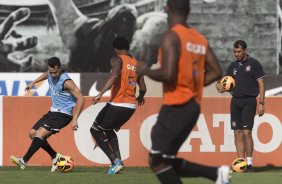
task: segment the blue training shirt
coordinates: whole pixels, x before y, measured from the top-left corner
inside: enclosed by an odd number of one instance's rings
[[[76,105],[76,98],[68,91],[64,90],[64,82],[68,80],[72,80],[71,79],[64,71],[56,80],[53,79],[48,70],[48,80],[49,86],[51,93],[52,104],[51,111],[54,112],[58,112],[67,114],[72,116],[73,107]]]

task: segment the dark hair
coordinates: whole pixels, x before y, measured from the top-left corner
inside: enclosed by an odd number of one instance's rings
[[[52,67],[50,68],[55,68],[57,66],[59,69],[61,67],[61,63],[59,58],[57,57],[53,57],[49,58],[47,62],[48,62],[48,66]]]
[[[247,47],[247,45],[245,41],[241,40],[237,40],[234,44],[234,48],[240,48],[241,46],[242,49],[246,49]]]
[[[129,41],[124,37],[118,37],[114,39],[113,44],[113,48],[120,50],[129,50]]]
[[[167,5],[170,9],[171,11],[182,15],[187,16],[190,10],[190,0],[167,0]]]

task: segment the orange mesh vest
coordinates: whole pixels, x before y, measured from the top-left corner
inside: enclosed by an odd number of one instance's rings
[[[205,58],[208,46],[208,43],[205,37],[193,28],[188,28],[179,24],[172,27],[171,30],[175,32],[178,36],[180,40],[181,46],[181,52],[178,63],[178,69],[177,80],[173,82],[167,83],[163,83],[163,87],[164,95],[163,104],[168,105],[179,105],[183,104],[187,102],[194,97],[199,103],[202,97],[202,93],[204,82]],[[162,57],[160,52],[160,58]]]
[[[122,67],[120,75],[114,83],[112,88],[111,91],[111,96],[110,100],[111,102],[122,103],[128,103],[135,104],[136,100],[135,96],[136,90],[137,79],[136,68],[137,63],[136,59],[131,57],[127,55],[119,55],[120,58],[122,62]]]

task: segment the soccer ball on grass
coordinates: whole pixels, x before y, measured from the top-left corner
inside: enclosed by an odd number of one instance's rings
[[[58,159],[57,164],[58,170],[62,172],[70,172],[74,167],[74,165],[72,157],[68,156],[62,156]]]

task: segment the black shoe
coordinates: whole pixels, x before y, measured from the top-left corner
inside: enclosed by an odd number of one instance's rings
[[[254,167],[253,169],[253,165],[248,165],[247,167],[247,171],[245,172],[255,172]]]

